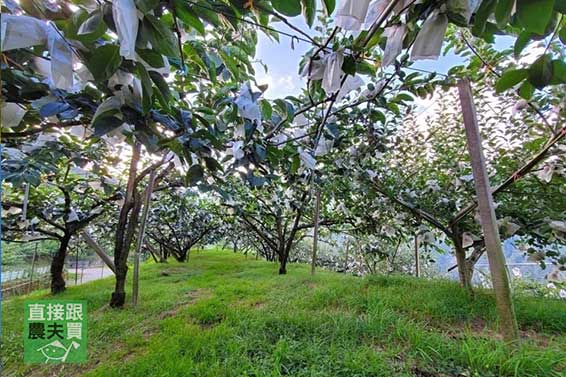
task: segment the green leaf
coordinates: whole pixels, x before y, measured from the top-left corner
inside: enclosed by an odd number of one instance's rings
[[[152,82],[150,77],[146,69],[141,63],[136,64],[137,71],[141,81],[142,87],[142,105],[143,113],[147,114],[151,108],[153,104],[153,91]]]
[[[181,21],[186,25],[192,27],[199,33],[203,36],[205,33],[205,29],[204,25],[195,12],[188,4],[186,1],[179,0],[175,0],[174,3],[176,14]]]
[[[316,0],[302,0],[303,8],[303,13],[307,22],[307,23],[311,28],[313,25],[315,20],[317,7]]]
[[[280,99],[275,99],[275,104],[280,113],[280,114],[285,115],[285,119],[289,121],[291,121],[294,117],[294,115],[295,111],[293,106],[290,102]]]
[[[525,81],[521,86],[519,89],[519,94],[522,98],[526,100],[530,100],[532,97],[534,93],[535,89],[528,81]]]
[[[156,8],[159,4],[160,0],[135,0],[136,7],[144,14],[148,13]]]
[[[541,35],[545,34],[546,28],[552,17],[554,4],[555,0],[517,0],[517,16],[520,23],[529,31]]]
[[[323,0],[323,4],[325,9],[326,15],[330,16],[334,11],[336,6],[336,0]]]
[[[499,0],[496,7],[495,12],[495,16],[497,24],[500,28],[504,28],[510,20],[513,9],[515,4],[515,0]]]
[[[550,85],[555,85],[566,84],[566,62],[557,59],[552,62],[553,68],[553,73]]]
[[[562,43],[566,45],[566,26],[563,26],[559,33],[559,37],[562,42]]]
[[[564,14],[566,14],[566,2],[562,0],[556,0],[554,5],[554,9],[558,12]]]
[[[353,56],[349,55],[344,58],[344,61],[342,67],[343,72],[352,76],[356,74],[356,60]]]
[[[78,36],[88,35],[94,33],[98,34],[103,35],[106,29],[106,25],[104,23],[103,18],[103,14],[101,10],[95,10],[81,25],[78,30],[77,33]]]
[[[509,70],[503,73],[503,74],[498,80],[495,87],[497,93],[501,93],[510,88],[516,85],[528,77],[529,70],[525,69],[518,69],[516,70]]]
[[[116,72],[122,63],[122,58],[119,52],[119,48],[117,45],[107,44],[95,49],[87,60],[86,63],[87,67],[92,74],[96,81],[101,82],[106,80]]]
[[[549,84],[552,79],[553,73],[553,67],[551,55],[545,54],[535,61],[529,70],[528,78],[530,83],[537,89],[542,89]]]
[[[95,119],[93,123],[94,131],[94,137],[99,137],[103,136],[121,126],[124,122],[120,119],[114,116],[100,116]]]
[[[414,101],[414,98],[410,95],[406,93],[401,93],[396,96],[396,98],[397,100],[402,101]]]
[[[148,71],[149,75],[151,79],[158,89],[156,93],[157,97],[163,108],[169,110],[169,102],[171,98],[171,94],[169,88],[169,84],[165,80],[161,74],[155,71]]]
[[[39,112],[40,116],[46,118],[46,117],[50,117],[56,115],[69,109],[70,107],[69,103],[54,101],[56,102],[50,102],[46,104],[41,107]]]
[[[189,169],[186,176],[187,181],[191,186],[194,185],[203,179],[204,175],[204,169],[199,165],[194,165],[189,168]]]
[[[284,15],[289,17],[293,17],[297,16],[301,14],[301,0],[272,0],[272,4],[273,8]]]
[[[208,170],[212,172],[221,171],[223,170],[222,165],[215,159],[211,157],[204,157],[205,164]]]
[[[236,80],[238,80],[240,76],[241,71],[238,67],[238,64],[236,60],[231,56],[223,50],[218,50],[218,53],[220,56],[227,69]]]
[[[254,148],[254,154],[259,162],[262,162],[266,160],[267,156],[267,151],[265,147],[259,144],[256,144]]]
[[[474,24],[472,28],[472,32],[474,36],[482,37],[486,29],[486,24],[489,17],[494,11],[497,4],[497,0],[484,0],[481,4],[475,15],[474,20]]]
[[[142,33],[146,36],[154,49],[161,54],[170,57],[179,57],[179,52],[176,37],[170,28],[154,16],[147,13],[144,18],[142,25]]]
[[[519,35],[515,43],[514,48],[514,56],[517,60],[519,58],[522,52],[531,40],[531,38],[532,34],[530,32],[524,31],[519,34]]]
[[[155,68],[162,68],[166,65],[164,61],[163,56],[154,50],[148,49],[137,49],[136,51],[141,58],[148,64],[152,67]]]
[[[360,74],[374,76],[376,75],[376,67],[372,64],[366,61],[362,61],[356,65],[356,71]]]
[[[263,117],[268,120],[269,120],[272,118],[273,110],[271,105],[268,100],[263,99],[261,101],[260,99],[260,104]]]

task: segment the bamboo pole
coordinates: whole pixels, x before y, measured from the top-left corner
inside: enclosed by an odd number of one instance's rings
[[[493,287],[495,294],[497,310],[500,318],[500,330],[505,340],[513,341],[518,339],[518,328],[509,283],[509,279],[497,224],[497,220],[495,212],[492,193],[484,157],[480,132],[478,124],[476,111],[473,101],[472,89],[468,79],[464,79],[458,82],[458,89],[463,113],[469,153],[470,153],[480,215],[480,220],[484,235]]]
[[[143,206],[143,210],[136,245],[134,260],[133,282],[132,291],[132,302],[133,306],[137,305],[139,293],[139,275],[140,255],[146,228],[148,214],[156,175],[156,171],[154,168],[150,173],[148,184],[145,192],[145,196]]]

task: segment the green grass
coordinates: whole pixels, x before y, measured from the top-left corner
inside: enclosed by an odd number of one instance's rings
[[[22,364],[22,325],[23,298],[12,299],[3,305],[3,343],[1,351],[6,375],[61,376],[283,376],[563,376],[566,369],[566,302],[517,297],[516,306],[523,339],[517,347],[508,347],[498,339],[493,300],[487,292],[478,292],[472,300],[452,281],[424,281],[402,276],[358,278],[329,272],[319,272],[311,278],[306,265],[290,265],[288,276],[277,276],[277,265],[219,251],[194,253],[189,264],[145,265],[142,270],[140,305],[136,308],[110,309],[107,304],[114,280],[108,279],[73,287],[59,297],[63,299],[87,299],[89,307],[89,362],[82,365],[49,366]],[[48,298],[47,292],[38,292],[26,298]]]

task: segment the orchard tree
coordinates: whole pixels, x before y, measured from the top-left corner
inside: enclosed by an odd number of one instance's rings
[[[158,193],[155,197],[148,222],[147,231],[148,238],[147,249],[153,254],[153,250],[159,250],[160,260],[166,260],[168,255],[173,256],[178,262],[188,262],[191,249],[198,244],[211,243],[216,240],[221,222],[216,214],[218,211],[215,204],[209,199],[199,197],[198,193],[183,189],[178,190]]]
[[[65,281],[63,276],[65,259],[68,252],[69,244],[79,231],[92,223],[122,195],[116,186],[117,181],[109,176],[105,164],[110,164],[109,160],[101,161],[99,156],[105,153],[103,146],[96,143],[83,144],[76,137],[67,135],[51,141],[36,140],[25,145],[26,153],[12,147],[3,148],[4,158],[2,164],[4,174],[3,207],[3,240],[18,241],[38,241],[48,239],[56,240],[59,244],[57,252],[52,256],[51,269],[51,292],[55,294],[65,290]]]

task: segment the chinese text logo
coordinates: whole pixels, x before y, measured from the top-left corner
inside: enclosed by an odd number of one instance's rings
[[[87,351],[87,306],[86,301],[40,301],[25,301],[24,334],[24,362],[29,363],[73,363],[86,361]]]

